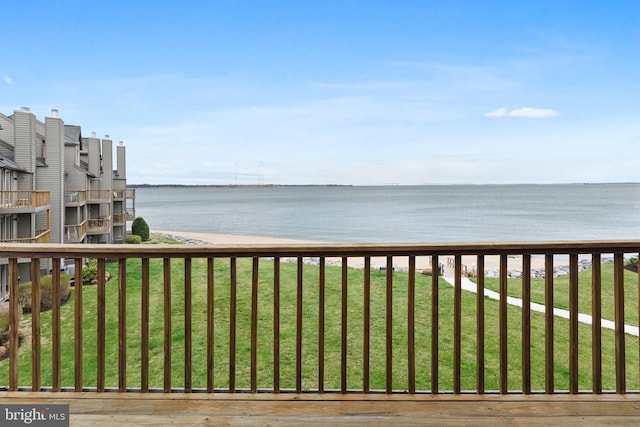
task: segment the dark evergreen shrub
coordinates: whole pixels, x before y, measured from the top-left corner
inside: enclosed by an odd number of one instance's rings
[[[132,224],[132,234],[135,235],[140,236],[142,241],[147,241],[150,239],[149,234],[149,227],[145,220],[141,217],[136,217]]]

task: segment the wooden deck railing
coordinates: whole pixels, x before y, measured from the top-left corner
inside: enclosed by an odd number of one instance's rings
[[[33,244],[50,243],[50,230],[49,229],[45,230],[36,230],[36,235],[33,237],[18,238],[10,239],[4,239],[0,240],[0,243],[4,244],[5,243]]]
[[[86,228],[88,233],[103,233],[108,231],[111,226],[111,217],[105,218],[88,219],[86,222]]]
[[[87,201],[92,202],[98,202],[109,201],[113,199],[114,193],[109,190],[87,190],[86,193],[87,197]]]
[[[36,208],[50,205],[50,193],[47,191],[0,191],[0,208],[4,209],[11,208],[15,209],[18,208]]]
[[[82,203],[86,202],[87,198],[87,194],[86,190],[71,190],[69,191],[65,191],[65,203],[70,204]]]
[[[320,392],[487,393],[625,393],[640,390],[638,337],[624,333],[638,326],[640,315],[638,274],[624,271],[625,257],[638,255],[640,241],[477,244],[252,245],[248,246],[154,245],[1,245],[0,263],[8,263],[10,289],[9,358],[0,364],[0,390],[142,391],[222,392]],[[61,260],[75,260],[75,284],[82,283],[82,262],[86,258],[97,259],[97,286],[75,286],[71,302],[62,307],[60,298],[54,298],[51,312],[23,315],[25,341],[19,350],[18,263],[30,260],[33,307],[40,306],[40,265],[51,259],[53,295],[61,295]],[[425,261],[435,267],[453,257],[452,286],[445,284],[436,267],[421,275],[417,268]],[[479,273],[474,283],[477,293],[463,291],[463,261],[470,257]],[[569,265],[567,278],[554,277],[554,261],[565,256]],[[532,277],[532,260],[543,256],[545,278],[541,281]],[[521,279],[507,279],[512,256],[520,256]],[[484,276],[485,264],[497,256],[500,276],[496,279]],[[579,272],[579,259],[587,254],[592,264],[591,275]],[[523,308],[512,307],[504,296],[516,289]],[[484,297],[485,288],[496,287],[501,295],[497,302]],[[581,310],[597,319],[590,325],[580,324]],[[603,313],[612,313],[613,330],[604,328]],[[568,320],[555,315],[562,305],[569,313]],[[543,314],[532,310],[542,298]],[[405,272],[395,266],[401,261],[409,267]],[[104,279],[108,270],[113,271],[114,281]],[[602,262],[611,253],[612,262]],[[372,268],[382,259],[382,268]]]

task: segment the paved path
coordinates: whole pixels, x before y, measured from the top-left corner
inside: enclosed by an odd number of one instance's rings
[[[462,289],[470,292],[477,293],[477,285],[466,277],[462,277]],[[587,314],[579,313],[578,318],[579,322],[591,325],[594,322],[592,316]],[[567,319],[571,318],[568,310],[558,308],[554,308],[553,312],[555,316],[561,317]],[[639,328],[636,326],[625,324],[625,333],[634,336],[639,336]],[[485,287],[484,292],[485,296],[491,299],[498,300],[500,299],[500,294]],[[521,308],[523,304],[522,299],[507,296],[507,303]],[[615,330],[615,324],[612,320],[601,319],[601,327],[608,329]],[[545,306],[537,303],[531,302],[531,310],[543,313],[545,312]],[[442,276],[445,281],[454,287],[455,280],[454,276],[450,276]]]

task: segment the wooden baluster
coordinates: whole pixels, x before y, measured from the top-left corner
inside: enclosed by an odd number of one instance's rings
[[[119,298],[118,305],[118,333],[119,337],[118,356],[118,382],[119,391],[122,392],[126,391],[126,364],[127,360],[126,353],[126,262],[126,258],[120,258],[118,261],[118,294]]]
[[[172,329],[171,320],[172,314],[171,299],[171,266],[169,257],[163,259],[164,309],[164,384],[163,391],[168,394],[171,390],[171,373],[172,355],[171,351],[172,345]]]
[[[40,391],[41,387],[41,320],[40,313],[41,309],[40,280],[40,259],[34,258],[31,262],[32,301],[32,391]],[[78,380],[78,369],[80,369],[80,382],[81,380],[82,364],[77,361],[83,359],[77,355],[82,355],[81,348],[79,354],[76,350],[76,385]],[[77,317],[78,309],[76,308],[76,349],[78,346],[78,338],[79,336],[81,345],[81,336],[77,332],[78,319]],[[78,285],[76,281],[76,287],[82,288],[81,280]],[[76,265],[76,280],[78,275],[77,264]],[[76,307],[78,306],[78,299],[76,296]],[[76,295],[78,293],[76,288]]]
[[[523,254],[523,261],[522,296],[522,389],[524,394],[531,394],[531,254]]]
[[[439,365],[438,361],[439,353],[439,338],[438,334],[439,314],[439,263],[437,255],[433,255],[431,264],[432,268],[431,281],[432,279],[431,302],[431,392],[436,395],[439,391],[439,382],[438,371]]]
[[[14,391],[18,389],[18,360],[19,338],[19,311],[21,308],[18,302],[18,288],[19,284],[18,265],[16,258],[10,258],[9,261],[9,323],[9,341],[10,345],[9,352],[9,391]]]
[[[232,394],[236,392],[235,380],[236,362],[236,320],[237,306],[237,262],[236,258],[231,258],[230,261],[230,332],[229,355],[229,390]]]
[[[570,344],[569,367],[569,390],[571,394],[578,394],[578,363],[579,349],[578,344],[579,340],[578,327],[578,254],[570,254],[570,282],[569,293],[570,329]]]
[[[185,258],[184,263],[184,348],[184,391],[189,394],[192,390],[192,258]]]
[[[461,377],[461,337],[462,295],[461,255],[455,255],[454,260],[454,295],[453,344],[453,391],[455,394],[459,394],[461,390],[460,375]]]
[[[318,323],[318,388],[319,392],[324,392],[324,386],[325,366],[324,362],[325,344],[325,308],[326,300],[325,302],[326,282],[326,261],[325,257],[320,257],[319,262],[319,292]]]
[[[386,269],[386,393],[389,394],[393,391],[393,380],[392,376],[393,370],[393,256],[387,256]]]
[[[346,257],[342,257],[342,270],[341,293],[341,393],[347,393],[347,349],[348,330],[347,326],[348,318],[347,319],[348,309],[347,305],[348,297],[348,261]]]
[[[499,312],[499,339],[500,379],[500,393],[505,395],[508,391],[508,349],[507,345],[508,329],[507,304],[508,290],[508,277],[507,254],[500,254],[500,289]]]
[[[277,256],[274,260],[274,321],[274,358],[273,362],[274,374],[274,393],[280,393],[280,258]]]
[[[363,393],[370,393],[370,330],[371,308],[371,299],[370,295],[371,289],[371,259],[368,255],[364,261],[364,289],[363,293],[364,314],[363,323],[364,321],[363,346]]]
[[[624,323],[625,319],[624,310],[624,253],[614,253],[614,285],[615,325],[615,348],[616,370],[616,393],[621,394],[626,393],[626,378],[625,355],[625,338]]]
[[[296,384],[295,388],[297,393],[302,393],[302,340],[303,336],[302,331],[303,321],[303,257],[297,257],[297,272],[296,315],[296,379],[295,377]]]
[[[60,278],[61,263],[60,258],[53,258],[52,261],[52,322],[52,391],[61,391],[61,321],[60,317],[61,303]]]
[[[252,264],[251,300],[251,328],[250,359],[250,373],[251,393],[257,393],[257,358],[258,342],[257,338],[258,334],[258,295],[259,273],[259,259],[254,256]]]
[[[601,254],[592,254],[592,379],[592,391],[598,394],[602,393],[602,339],[601,320],[602,316],[601,311],[601,304],[602,300],[601,295]]]
[[[150,266],[149,258],[142,258],[141,263],[142,274],[141,287],[141,370],[141,388],[142,392],[149,392],[149,307],[150,302],[149,285]]]
[[[554,272],[553,259],[553,254],[545,254],[545,393],[549,394],[554,392],[554,316],[554,281],[553,276]]]
[[[215,311],[214,298],[215,294],[214,289],[215,280],[214,271],[214,258],[208,258],[207,261],[207,384],[206,388],[208,393],[214,392],[214,360],[215,354],[214,350],[215,342],[215,326]]]
[[[97,314],[98,312],[97,327],[97,391],[101,392],[105,390],[105,366],[106,344],[106,310],[105,263],[105,258],[99,258],[97,262],[98,266],[97,289],[98,299]]]
[[[477,329],[476,333],[477,347],[477,355],[476,359],[477,371],[477,393],[483,394],[485,390],[484,372],[485,370],[485,322],[484,289],[484,255],[477,255],[477,291],[476,296],[477,314]]]
[[[75,392],[81,392],[83,387],[83,305],[82,258],[76,258],[74,264],[74,340],[74,360]],[[39,271],[39,266],[34,266],[32,262],[32,279],[34,276],[34,269]]]
[[[408,275],[408,304],[407,308],[408,322],[408,384],[409,393],[415,393],[416,389],[415,352],[415,286],[416,264],[415,256],[410,256],[408,266],[409,270]]]

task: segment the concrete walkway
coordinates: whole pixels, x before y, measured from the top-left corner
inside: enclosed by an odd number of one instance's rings
[[[466,277],[462,277],[461,288],[466,291],[477,293],[477,285]],[[582,323],[591,325],[593,321],[592,315],[578,313],[578,321]],[[555,316],[561,317],[567,319],[571,318],[568,310],[558,308],[554,308],[553,312]],[[625,333],[634,336],[639,336],[639,328],[636,326],[625,324]],[[523,303],[522,299],[507,296],[507,302],[508,304],[522,308]],[[500,293],[484,288],[484,295],[489,298],[495,300],[500,300]],[[601,319],[601,327],[608,329],[615,330],[615,324],[612,320]],[[537,303],[532,302],[530,306],[532,311],[543,313],[545,312],[545,306]],[[456,283],[454,276],[441,276],[444,280],[452,286]]]

